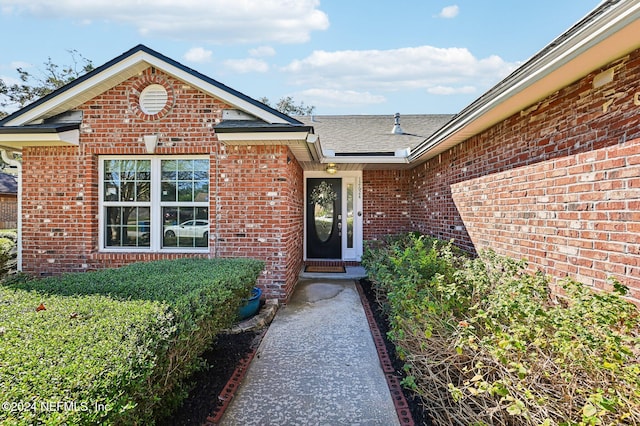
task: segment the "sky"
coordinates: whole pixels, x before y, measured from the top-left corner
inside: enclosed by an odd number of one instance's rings
[[[529,1],[495,0],[86,0],[0,0],[0,78],[9,83],[17,82],[17,66],[38,76],[49,57],[57,65],[73,64],[72,49],[99,66],[141,43],[255,99],[266,97],[274,104],[283,97],[291,96],[296,103],[315,107],[314,114],[446,114],[459,112],[595,8],[601,0],[545,0]]]

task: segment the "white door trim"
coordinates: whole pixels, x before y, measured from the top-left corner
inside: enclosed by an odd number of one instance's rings
[[[362,256],[363,248],[363,217],[362,213],[363,203],[362,178],[362,171],[345,171],[330,175],[323,171],[306,171],[303,178],[304,182],[304,210],[303,214],[304,230],[304,260],[308,260],[307,253],[307,233],[306,218],[308,205],[307,204],[307,178],[341,178],[343,195],[342,198],[342,229],[347,230],[347,202],[346,189],[348,184],[354,184],[354,189],[353,200],[354,204],[353,221],[353,248],[347,248],[347,232],[343,232],[342,243],[342,260],[347,261],[360,261]]]

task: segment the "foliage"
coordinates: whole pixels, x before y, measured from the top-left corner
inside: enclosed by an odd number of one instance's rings
[[[376,290],[385,294],[392,329],[390,335],[407,364],[408,377],[404,381],[422,396],[437,424],[554,425],[589,425],[640,424],[640,319],[636,307],[622,298],[626,288],[614,282],[615,292],[595,292],[570,279],[562,281],[563,296],[554,301],[550,293],[550,279],[542,274],[526,274],[526,263],[499,256],[490,251],[482,253],[480,258],[463,260],[444,242],[425,246],[425,238],[412,236],[375,247],[369,247],[363,261]]]
[[[7,230],[0,230],[0,279],[2,279],[11,269],[15,267],[17,251],[16,252],[17,234],[15,231]]]
[[[310,195],[311,203],[321,206],[326,209],[333,205],[337,198],[337,194],[327,182],[323,180],[319,185],[315,187]]]
[[[285,114],[290,115],[312,115],[315,109],[315,106],[306,106],[302,100],[297,106],[294,100],[291,96],[287,96],[280,99],[276,104],[275,109]],[[266,105],[271,106],[268,98],[263,97],[258,100]]]
[[[123,268],[67,275],[33,281],[22,275],[7,281],[0,290],[0,400],[14,405],[0,411],[0,422],[4,424],[150,424],[165,415],[186,396],[188,376],[202,364],[199,357],[220,331],[233,323],[242,300],[248,297],[263,266],[262,262],[249,259],[181,259],[133,264]],[[41,303],[45,310],[37,310]]]
[[[44,64],[44,69],[39,71],[39,74],[34,74],[21,67],[16,69],[21,83],[8,84],[0,78],[0,108],[4,109],[8,107],[17,107],[21,108],[30,103],[46,95],[72,81],[84,74],[94,69],[92,62],[83,56],[77,50],[69,50],[68,52],[71,56],[72,64],[60,66],[54,63],[50,56]],[[0,119],[7,113],[0,110]]]

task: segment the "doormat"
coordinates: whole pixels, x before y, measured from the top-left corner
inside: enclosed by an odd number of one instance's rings
[[[305,272],[316,273],[346,273],[346,270],[344,266],[337,266],[317,265],[306,265],[305,268]]]

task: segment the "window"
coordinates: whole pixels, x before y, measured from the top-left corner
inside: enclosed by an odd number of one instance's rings
[[[100,163],[100,188],[101,198],[100,233],[101,249],[119,249],[156,251],[165,249],[176,251],[204,249],[208,248],[209,230],[209,158],[146,157],[127,158],[117,157],[102,157]]]

